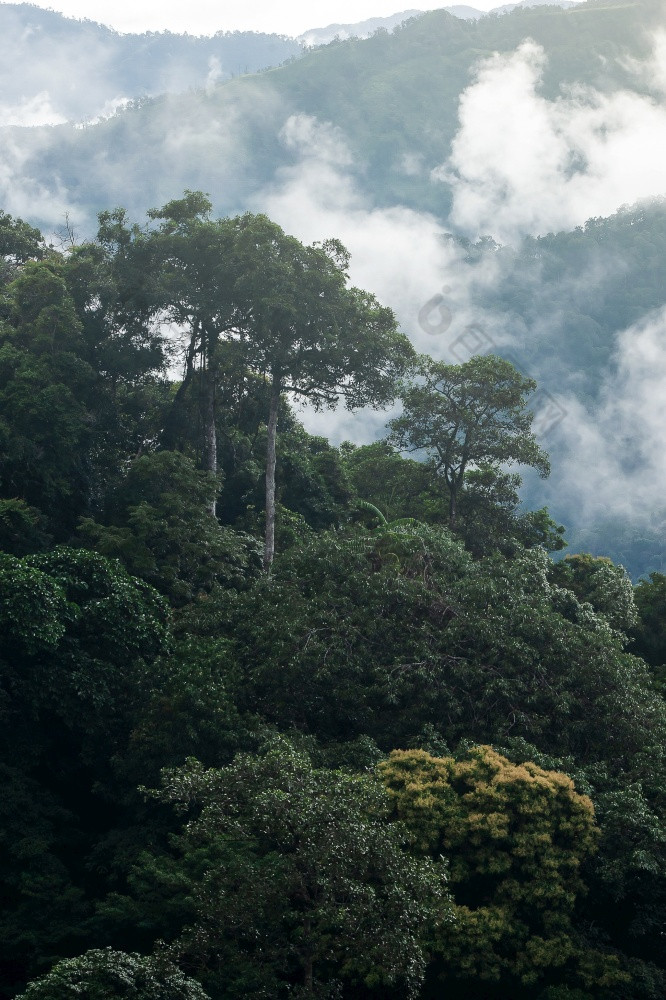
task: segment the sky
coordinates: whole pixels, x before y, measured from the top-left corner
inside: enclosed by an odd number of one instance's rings
[[[253,30],[298,35],[311,28],[326,26],[331,23],[353,23],[373,17],[381,17],[411,9],[428,9],[429,4],[406,0],[402,6],[400,0],[311,0],[276,3],[272,0],[195,0],[178,0],[55,0],[51,3],[31,1],[38,7],[56,10],[69,16],[85,18],[109,25],[122,32],[138,32],[165,29],[193,34],[212,34],[220,30]],[[468,0],[468,5],[488,11],[503,0]]]

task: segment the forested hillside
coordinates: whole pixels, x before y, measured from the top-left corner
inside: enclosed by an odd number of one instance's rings
[[[663,391],[664,306],[666,302],[666,202],[661,200],[626,209],[608,218],[595,218],[576,230],[536,238],[526,237],[517,248],[499,247],[492,242],[464,248],[470,268],[467,279],[479,325],[471,345],[488,351],[494,344],[521,369],[535,376],[548,396],[544,412],[550,407],[554,426],[544,423],[545,440],[557,473],[548,484],[531,483],[526,496],[536,504],[547,502],[567,525],[571,545],[607,555],[626,567],[634,578],[665,567],[663,483],[658,456],[662,453],[662,429],[656,414]]]
[[[606,93],[628,85],[643,92],[648,88],[633,76],[626,59],[650,56],[649,26],[659,24],[662,6],[655,0],[615,3],[598,1],[568,10],[552,7],[517,9],[506,15],[466,22],[440,9],[412,19],[391,33],[332,43],[277,71],[231,81],[214,89],[150,101],[92,129],[76,130],[70,126],[8,134],[25,158],[22,175],[56,198],[48,216],[33,208],[34,222],[54,224],[53,208],[66,196],[70,211],[92,222],[100,206],[131,192],[131,210],[138,212],[186,187],[209,190],[219,212],[236,211],[290,159],[279,134],[290,115],[307,114],[340,128],[352,151],[356,171],[379,204],[400,203],[448,218],[451,201],[447,184],[433,184],[428,173],[447,160],[458,125],[458,102],[479,60],[498,52],[511,53],[528,37],[544,49],[548,61],[543,80],[543,94],[553,100],[563,85],[591,85]],[[18,192],[10,186],[3,194],[5,205],[11,209]],[[423,161],[419,170],[404,170],[404,157]],[[124,94],[139,97],[143,91],[138,79]],[[205,43],[185,38],[176,43],[186,48]],[[145,61],[137,59],[135,72]]]
[[[141,98],[210,87],[224,80],[278,65],[302,52],[297,40],[281,36],[247,32],[220,32],[212,37],[198,37],[167,32],[147,32],[141,35],[123,34],[89,20],[75,20],[31,4],[1,3],[0,8],[0,34],[6,47],[0,71],[0,125],[21,125],[32,126],[86,121],[110,115],[120,107]]]
[[[546,6],[466,21],[438,9],[366,39],[330,42],[277,69],[215,83],[230,67],[211,47],[245,42],[236,36],[201,39],[162,35],[116,39],[119,45],[145,46],[129,60],[123,97],[145,93],[142,72],[173,93],[143,99],[95,126],[4,127],[0,159],[0,196],[6,210],[64,240],[92,238],[100,206],[124,205],[134,218],[189,189],[207,191],[218,213],[265,212],[306,243],[340,236],[353,252],[352,277],[391,306],[415,347],[451,364],[478,352],[497,351],[540,384],[538,423],[555,471],[546,484],[528,475],[522,496],[533,509],[548,505],[575,545],[622,562],[634,577],[664,569],[664,467],[659,399],[664,320],[663,268],[664,188],[660,149],[666,148],[663,5],[656,0],[594,1],[566,9]],[[303,422],[338,443],[346,436],[365,444],[381,433],[381,421],[371,415],[324,422],[306,411]],[[207,69],[196,90],[169,72],[181,58]],[[163,78],[152,73],[167,44]],[[73,60],[66,80],[88,71]],[[66,92],[90,95],[93,89],[76,86]],[[19,86],[20,71],[4,87]],[[83,21],[81,33],[99,30]]]
[[[660,1000],[666,988],[663,924],[666,911],[666,706],[666,577],[657,573],[634,589],[623,568],[586,554],[551,560],[563,545],[562,530],[544,510],[527,513],[519,505],[520,470],[548,477],[549,461],[532,428],[533,380],[492,352],[455,365],[416,354],[388,308],[348,281],[349,256],[340,241],[305,246],[262,214],[216,219],[205,196],[190,192],[136,221],[120,209],[103,212],[96,238],[54,251],[28,223],[0,215],[0,703],[1,833],[0,995],[8,1000],[71,1000],[74,996],[174,1000],[310,996],[362,1000],[479,996],[517,1000]],[[297,396],[353,410],[403,405],[374,444],[337,446],[304,430],[292,406]],[[548,261],[557,261],[562,245],[554,238],[543,245]]]

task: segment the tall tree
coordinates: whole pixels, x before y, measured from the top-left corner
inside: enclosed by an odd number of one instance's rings
[[[183,401],[198,375],[200,417],[203,434],[202,466],[206,471],[217,474],[217,447],[215,422],[216,382],[219,377],[219,342],[222,334],[236,328],[233,307],[231,260],[231,231],[227,220],[211,221],[211,203],[203,194],[187,191],[184,196],[148,213],[150,219],[160,224],[156,228],[144,229],[129,223],[123,209],[101,214],[98,240],[110,259],[115,291],[114,310],[116,325],[123,329],[138,330],[143,338],[150,329],[162,330],[162,342],[169,340],[171,355],[182,345],[183,377],[162,429],[161,444],[168,449],[173,446],[174,428],[181,414]],[[214,497],[210,509],[215,512]]]
[[[185,375],[175,403],[193,380],[199,363],[204,468],[211,473],[217,471],[217,446],[215,428],[216,385],[229,365],[264,378],[270,390],[267,416],[265,569],[271,568],[275,545],[275,476],[277,432],[280,398],[285,394],[300,397],[316,408],[335,406],[341,397],[350,410],[366,405],[384,405],[394,397],[397,378],[414,354],[407,339],[397,331],[393,311],[380,305],[372,294],[348,286],[349,254],[337,240],[306,247],[263,215],[245,214],[234,219],[210,220],[211,203],[200,193],[186,192],[184,197],[148,214],[161,225],[149,233],[127,226],[122,212],[103,215],[100,239],[116,249],[117,272],[123,276],[128,313],[143,315],[147,320],[166,319],[186,332]]]
[[[419,382],[407,388],[403,397],[404,409],[402,415],[390,422],[392,442],[403,450],[426,452],[437,471],[444,478],[449,494],[449,522],[451,529],[456,527],[458,501],[468,469],[518,463],[535,467],[541,476],[548,476],[550,469],[548,458],[539,446],[531,430],[532,414],[526,407],[528,394],[536,388],[536,383],[520,374],[509,362],[496,356],[475,356],[461,366],[449,365],[424,357],[418,369]]]
[[[237,272],[236,292],[243,317],[242,349],[248,367],[265,374],[271,388],[267,427],[265,569],[269,571],[274,555],[275,513],[275,471],[277,428],[280,397],[286,393],[303,399],[316,408],[335,407],[341,397],[349,410],[368,405],[384,405],[395,396],[397,378],[404,372],[414,353],[405,337],[397,331],[393,311],[380,305],[372,294],[348,286],[348,252],[334,239],[323,244],[306,247],[266,217],[246,215],[236,220],[237,234],[235,250]]]

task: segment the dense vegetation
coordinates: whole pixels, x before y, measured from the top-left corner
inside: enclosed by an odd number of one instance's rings
[[[545,512],[522,512],[512,460],[548,473],[548,462],[530,430],[526,401],[534,383],[492,355],[455,367],[416,357],[386,308],[346,282],[347,253],[339,243],[304,248],[263,216],[213,220],[204,196],[188,193],[135,226],[121,211],[102,214],[98,239],[57,253],[27,224],[0,214],[0,739],[3,786],[0,939],[0,996],[28,1000],[283,997],[377,998],[482,997],[527,1000],[658,1000],[666,988],[663,922],[666,911],[666,708],[663,701],[666,578],[657,573],[634,589],[621,566],[583,554],[552,563],[563,533]],[[336,447],[302,429],[291,407],[298,392],[323,405],[380,405],[399,395],[406,405],[384,442]],[[266,559],[264,532],[275,516],[275,559]],[[418,447],[422,461],[400,455],[397,445]]]

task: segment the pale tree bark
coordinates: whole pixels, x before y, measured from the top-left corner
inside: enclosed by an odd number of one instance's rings
[[[275,549],[275,480],[276,458],[276,445],[280,391],[280,380],[274,375],[271,386],[270,407],[267,434],[266,483],[265,528],[264,569],[269,574],[272,565]]]
[[[449,527],[451,530],[455,530],[457,522],[457,486],[450,484],[449,487]]]
[[[207,365],[202,372],[201,405],[204,444],[203,463],[205,470],[217,476],[217,447],[215,417],[215,380],[214,373]],[[216,516],[216,497],[212,496],[211,513]]]

